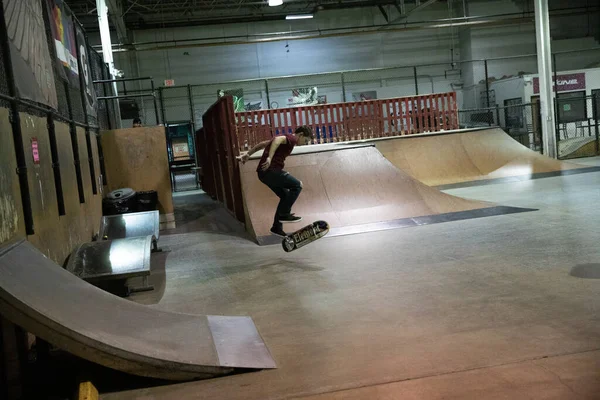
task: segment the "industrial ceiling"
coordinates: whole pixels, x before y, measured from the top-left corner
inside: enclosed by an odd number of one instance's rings
[[[153,29],[199,25],[252,22],[280,20],[291,14],[297,14],[316,13],[320,11],[370,7],[378,8],[385,18],[390,14],[400,15],[423,8],[438,1],[434,0],[283,0],[283,5],[274,7],[268,5],[268,0],[107,0],[108,6],[111,11],[113,21],[120,15],[127,29]],[[78,18],[88,30],[97,29],[96,0],[66,0],[67,3]]]

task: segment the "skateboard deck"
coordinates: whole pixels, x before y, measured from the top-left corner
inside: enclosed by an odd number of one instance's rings
[[[291,252],[312,242],[326,235],[329,231],[329,224],[325,221],[315,221],[315,222],[287,235],[282,241],[282,247],[287,252]]]

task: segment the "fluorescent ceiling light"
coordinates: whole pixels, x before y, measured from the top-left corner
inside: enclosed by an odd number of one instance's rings
[[[268,5],[272,7],[275,6],[279,6],[283,4],[283,0],[268,0]]]
[[[312,19],[314,15],[310,14],[303,14],[301,15],[288,15],[286,16],[286,20],[290,20],[305,19]]]

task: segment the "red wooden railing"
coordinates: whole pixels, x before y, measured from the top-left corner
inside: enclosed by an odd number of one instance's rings
[[[315,143],[323,143],[358,140],[454,129],[458,129],[458,113],[455,92],[388,99],[276,109],[241,112],[235,114],[239,148],[244,151],[262,141],[282,133],[293,133],[298,126],[305,125],[311,126],[316,136]]]
[[[210,195],[222,203],[241,221],[245,222],[239,162],[234,158],[245,150],[264,140],[285,132],[292,133],[298,126],[307,125],[312,127],[316,136],[315,142],[320,143],[347,141],[458,129],[458,112],[456,104],[456,93],[448,93],[368,101],[234,113],[232,96],[221,97],[203,116],[203,127],[196,132],[196,140],[197,152],[202,170],[202,187]]]

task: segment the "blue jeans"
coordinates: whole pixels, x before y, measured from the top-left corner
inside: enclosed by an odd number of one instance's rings
[[[280,199],[274,218],[273,227],[274,228],[282,229],[282,225],[278,218],[281,216],[290,215],[291,209],[298,197],[302,189],[301,181],[299,181],[287,172],[282,170],[270,170],[258,172],[258,176],[259,180],[271,189]]]

